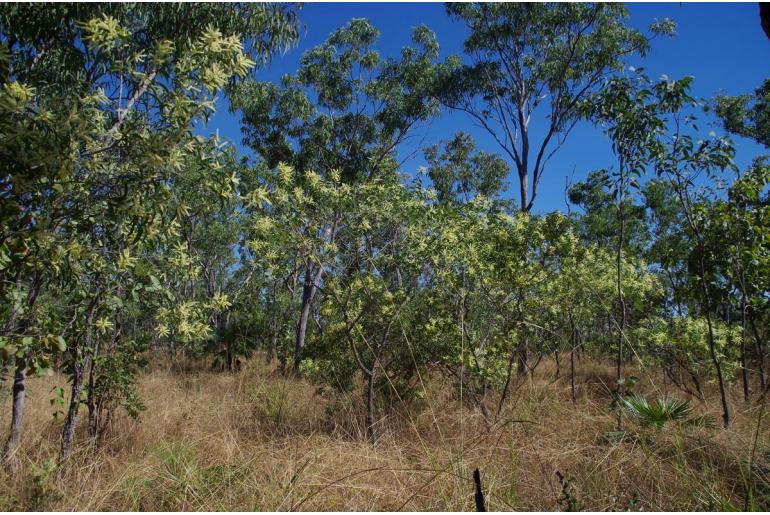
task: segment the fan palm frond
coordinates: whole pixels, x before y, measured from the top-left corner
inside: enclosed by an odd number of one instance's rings
[[[626,397],[620,399],[620,404],[623,410],[643,426],[649,426],[661,429],[670,422],[685,421],[692,411],[689,401],[666,397],[660,397],[651,402],[639,395],[635,395]]]

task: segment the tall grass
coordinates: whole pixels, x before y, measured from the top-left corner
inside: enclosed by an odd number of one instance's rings
[[[747,405],[737,410],[735,424],[727,430],[695,424],[668,424],[649,438],[607,440],[600,438],[616,425],[611,393],[601,385],[612,380],[612,368],[599,363],[585,363],[577,405],[571,402],[568,378],[555,382],[548,363],[541,364],[534,379],[517,384],[499,418],[486,421],[472,405],[460,405],[455,386],[438,377],[423,377],[423,393],[416,399],[396,403],[381,413],[381,438],[374,447],[366,442],[360,390],[347,394],[320,394],[316,386],[295,378],[285,378],[256,355],[238,374],[211,372],[193,363],[175,371],[158,363],[140,381],[140,393],[148,406],[139,423],[120,415],[98,448],[87,439],[83,420],[78,430],[76,450],[67,469],[54,469],[61,420],[53,418],[48,391],[65,380],[58,376],[30,380],[27,417],[19,471],[14,477],[0,472],[0,510],[74,510],[474,510],[473,468],[480,468],[489,510],[558,510],[573,506],[589,510],[682,510],[768,507],[770,450],[767,439],[769,417],[760,418],[760,405]],[[676,410],[684,420],[719,412],[716,401]],[[665,395],[658,377],[639,383],[638,390],[649,399]],[[1,424],[8,425],[9,402],[3,400]],[[715,392],[706,392],[712,401],[719,400]],[[635,408],[646,409],[639,396]]]

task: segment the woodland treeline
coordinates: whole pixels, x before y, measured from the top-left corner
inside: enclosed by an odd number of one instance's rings
[[[439,42],[427,26],[416,27],[398,56],[385,57],[377,51],[381,27],[356,18],[304,53],[298,70],[277,83],[260,81],[260,72],[301,37],[301,8],[293,4],[3,4],[0,8],[0,344],[12,409],[3,458],[11,470],[23,435],[39,428],[24,426],[24,398],[32,376],[61,371],[69,380],[51,394],[61,422],[60,463],[67,463],[79,420],[97,442],[115,416],[150,417],[135,389],[149,360],[199,358],[227,374],[257,351],[328,393],[361,389],[369,439],[377,440],[378,419],[394,398],[403,402],[420,395],[422,381],[440,374],[457,385],[461,399],[493,419],[513,386],[551,357],[575,394],[577,357],[615,363],[617,399],[633,394],[635,379],[625,368],[661,371],[687,398],[704,399],[707,384],[717,384],[725,427],[735,404],[763,397],[768,387],[767,351],[770,317],[770,218],[767,156],[758,155],[745,169],[734,165],[735,136],[770,145],[770,80],[739,96],[694,99],[691,77],[653,79],[627,63],[654,51],[656,37],[675,37],[675,22],[662,19],[641,32],[628,26],[626,6],[615,4],[446,4],[446,15],[468,28],[463,54],[439,59]],[[586,179],[568,186],[569,212],[538,212],[539,186],[566,173],[550,164],[576,125],[591,124],[611,143],[613,167],[579,172]],[[467,133],[421,147],[427,165],[416,174],[402,166],[403,148],[448,112],[461,112],[499,145],[481,150]],[[240,119],[245,144],[257,157],[240,156],[234,146],[197,130],[213,114],[217,97]]]

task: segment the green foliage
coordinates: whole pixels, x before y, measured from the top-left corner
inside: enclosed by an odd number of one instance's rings
[[[733,177],[733,143],[715,134],[700,139],[695,112],[701,105],[691,96],[692,78],[650,80],[642,70],[625,68],[627,56],[647,53],[651,37],[627,26],[625,6],[612,4],[448,4],[449,17],[468,26],[464,58],[453,56],[440,64],[437,38],[425,25],[414,28],[411,43],[392,58],[381,53],[379,30],[366,20],[355,19],[303,54],[297,71],[277,83],[256,81],[255,71],[299,35],[294,5],[284,4],[145,5],[137,4],[8,5],[0,8],[0,369],[20,375],[65,372],[73,389],[54,388],[51,406],[73,430],[80,404],[89,408],[89,433],[98,437],[120,409],[134,419],[145,409],[135,387],[150,358],[165,349],[175,367],[181,355],[213,358],[214,367],[234,371],[258,348],[280,359],[282,372],[292,359],[299,373],[330,397],[365,385],[368,427],[373,437],[377,411],[420,397],[421,378],[440,373],[452,378],[459,394],[489,416],[490,398],[505,398],[515,372],[531,373],[544,355],[565,353],[602,359],[619,353],[618,366],[633,360],[645,370],[661,370],[680,389],[703,400],[705,383],[720,385],[729,422],[726,388],[737,378],[763,374],[770,317],[768,160],[761,158]],[[568,188],[567,197],[582,213],[534,213],[534,200],[549,161],[580,121],[591,122],[608,135],[616,161]],[[160,492],[148,492],[166,507],[194,507],[197,494],[235,477],[229,468],[201,468],[191,448],[176,443],[158,450]],[[440,104],[469,114],[502,148],[505,159],[483,149],[466,133],[424,148],[426,183],[399,167],[408,138],[440,113]],[[636,377],[618,378],[616,404],[641,424],[659,429],[676,422],[710,425],[710,416],[693,417],[689,401],[632,397]],[[767,144],[767,81],[751,96],[716,98],[715,108],[727,131]],[[226,142],[197,135],[224,93],[241,116],[246,144],[257,154],[251,161]],[[287,390],[268,390],[255,414],[279,428],[295,423]],[[510,164],[519,178],[520,209],[504,198]],[[562,508],[579,509],[572,482],[560,475]],[[673,34],[673,22],[664,19],[651,27],[652,34]],[[41,470],[42,498],[50,473]],[[627,440],[630,434],[617,432],[608,439]]]
[[[766,147],[770,147],[770,80],[766,80],[751,94],[732,96],[720,95],[715,98],[714,105],[715,114],[720,118],[725,130],[731,133],[752,139]]]
[[[649,402],[646,398],[640,395],[632,395],[620,399],[620,404],[625,413],[631,417],[641,425],[661,430],[673,423],[684,423],[695,426],[712,428],[717,426],[715,420],[711,415],[691,416],[693,409],[689,401],[666,397],[657,397],[653,402]]]
[[[312,170],[325,177],[335,170],[345,182],[370,178],[393,171],[397,165],[395,151],[417,124],[434,117],[438,107],[432,91],[433,64],[438,54],[438,45],[432,32],[422,25],[414,29],[412,38],[414,47],[404,47],[399,58],[383,59],[374,47],[380,32],[365,19],[354,19],[347,25],[333,32],[324,43],[307,51],[301,58],[300,67],[295,76],[285,76],[280,84],[248,82],[231,91],[232,110],[241,110],[246,143],[256,151],[271,169],[283,162],[301,171]]]
[[[448,3],[448,14],[464,23],[471,30],[463,46],[472,62],[466,66],[457,55],[450,57],[442,67],[439,76],[442,102],[452,108],[466,112],[495,138],[515,166],[519,180],[521,209],[529,212],[537,195],[538,187],[549,160],[582,116],[581,104],[601,86],[601,79],[607,72],[622,69],[624,58],[637,52],[643,54],[649,49],[648,37],[625,25],[626,8],[620,4],[560,3],[525,4],[513,3]],[[530,123],[541,110],[546,111],[544,134],[536,139],[530,131]],[[655,30],[670,31],[670,24],[656,26]]]
[[[54,482],[55,476],[59,469],[57,463],[54,459],[46,459],[40,464],[33,466],[31,473],[32,492],[31,497],[31,508],[35,510],[46,510],[62,496]]]
[[[688,401],[664,397],[656,398],[654,402],[649,403],[646,398],[637,395],[620,399],[621,405],[625,412],[644,426],[651,426],[661,430],[667,424],[682,421],[690,415],[692,409]]]
[[[509,172],[509,167],[499,156],[482,151],[476,150],[474,140],[467,134],[458,132],[453,139],[443,142],[444,150],[439,155],[439,145],[428,147],[424,152],[427,163],[427,174],[437,192],[437,200],[442,203],[468,202],[477,195],[493,199],[500,195],[505,186],[504,181]]]

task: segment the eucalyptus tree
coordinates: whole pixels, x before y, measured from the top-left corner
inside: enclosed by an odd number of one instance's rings
[[[626,208],[632,188],[639,189],[640,179],[662,150],[662,138],[666,127],[660,110],[666,108],[647,86],[647,79],[641,72],[629,77],[619,77],[608,80],[600,92],[584,105],[593,121],[603,127],[612,143],[612,149],[617,159],[617,166],[604,172],[616,208],[617,218],[617,238],[615,246],[617,279],[617,341],[616,378],[618,389],[623,383],[622,369],[624,361],[623,353],[627,312],[623,291],[623,250],[627,245],[626,222]]]
[[[21,299],[5,314],[4,343],[12,343],[16,374],[11,430],[5,453],[11,464],[21,436],[26,369],[39,370],[41,352],[52,347],[39,327],[33,326],[35,302],[41,292],[54,286],[74,302],[67,314],[73,318],[59,327],[58,347],[67,348],[72,381],[69,410],[62,436],[61,457],[65,459],[71,447],[78,408],[99,332],[105,335],[117,325],[111,319],[126,295],[125,282],[114,277],[130,275],[127,265],[149,243],[160,237],[173,237],[173,215],[165,209],[174,181],[188,156],[198,157],[216,171],[219,157],[208,153],[207,143],[191,134],[191,126],[212,112],[216,93],[228,82],[247,75],[255,63],[249,56],[260,58],[291,40],[296,31],[291,10],[284,6],[210,6],[198,10],[190,6],[161,6],[100,4],[55,6],[11,5],[0,8],[0,34],[5,50],[0,58],[2,167],[0,178],[3,201],[2,222],[2,295]],[[214,172],[209,181],[229,186]],[[249,39],[248,54],[240,42]]]
[[[735,252],[733,256],[733,263],[736,273],[738,288],[742,295],[741,310],[744,325],[747,319],[755,340],[761,388],[764,390],[766,385],[764,341],[769,337],[759,329],[763,326],[756,321],[767,315],[767,306],[766,297],[752,295],[751,291],[760,292],[762,288],[756,289],[759,283],[753,277],[753,273],[761,259],[756,258],[764,242],[758,230],[762,225],[762,206],[761,197],[762,171],[766,166],[766,161],[758,158],[755,162],[731,188],[732,196],[730,203],[722,206],[722,223],[735,223],[740,230],[734,234],[743,240],[735,242]],[[713,103],[715,113],[728,133],[751,139],[762,145],[766,148],[770,147],[770,80],[765,80],[753,93],[734,96],[721,95],[716,97]],[[743,393],[748,397],[748,387]],[[751,255],[750,261],[744,261]]]
[[[589,173],[585,180],[571,184],[567,191],[567,198],[569,203],[580,208],[574,212],[570,209],[570,214],[575,222],[582,240],[587,244],[595,244],[604,248],[614,248],[617,244],[617,236],[619,232],[618,203],[613,197],[613,187],[615,183],[610,170],[597,170]],[[640,256],[652,242],[646,205],[635,201],[635,197],[627,195],[624,199],[622,208],[624,215],[625,250],[633,255]]]
[[[470,64],[464,64],[459,56],[452,56],[442,67],[440,85],[442,102],[451,108],[465,112],[493,137],[511,161],[518,177],[520,210],[531,211],[538,193],[538,188],[550,160],[564,143],[581,116],[580,103],[600,89],[607,75],[623,68],[625,60],[634,54],[645,55],[651,38],[626,25],[627,9],[621,4],[581,3],[448,3],[446,8],[449,15],[465,24],[470,32],[463,45]],[[674,26],[668,19],[652,26],[652,33],[672,34]]]
[[[479,195],[495,200],[501,204],[505,204],[499,198],[506,186],[504,181],[510,171],[505,161],[497,155],[476,149],[476,144],[471,136],[463,132],[459,132],[451,139],[424,149],[424,156],[427,163],[426,169],[439,203],[450,204],[467,203]]]
[[[764,191],[770,181],[770,173],[764,157],[756,160],[748,169],[737,177],[727,190],[727,199],[716,199],[708,208],[708,231],[705,237],[709,255],[713,257],[712,273],[714,277],[710,284],[717,302],[723,306],[724,316],[729,324],[733,320],[732,313],[739,313],[741,329],[739,343],[744,399],[748,402],[750,397],[749,372],[750,351],[747,347],[753,333],[761,389],[766,387],[763,338],[760,330],[762,317],[767,313],[767,294],[768,290],[767,271],[769,250],[765,235],[768,229],[768,214],[767,195]]]
[[[682,210],[674,192],[665,181],[657,178],[652,178],[641,188],[649,224],[650,242],[643,254],[648,263],[656,268],[667,291],[665,298],[664,310],[682,317],[698,308],[692,304],[694,296],[689,283],[688,257],[690,252],[690,243],[685,233],[684,225],[686,224]]]
[[[722,95],[716,97],[713,106],[715,113],[720,119],[724,128],[727,132],[754,140],[765,147],[770,147],[770,79],[766,79],[752,94],[732,96]]]
[[[380,32],[366,19],[354,19],[347,25],[333,32],[323,44],[309,50],[302,56],[297,74],[283,77],[280,85],[269,82],[246,82],[230,91],[231,109],[241,111],[245,141],[271,169],[281,162],[291,166],[299,173],[311,171],[327,179],[335,172],[345,184],[369,180],[394,172],[398,165],[397,149],[417,127],[437,114],[438,104],[434,97],[434,63],[438,55],[438,46],[434,34],[424,26],[416,27],[412,37],[414,46],[403,48],[398,58],[382,58],[375,48]],[[324,266],[307,260],[304,264],[301,300],[295,339],[295,365],[299,364],[305,343],[309,317],[324,271]],[[308,226],[306,236],[322,240],[323,244],[332,244],[342,213],[330,212],[322,225],[313,227],[317,234],[311,235]]]
[[[698,178],[703,177],[714,180],[719,179],[719,172],[735,168],[732,161],[734,150],[729,140],[715,137],[697,140],[692,135],[697,132],[696,119],[692,114],[685,112],[686,108],[696,103],[688,93],[692,79],[687,77],[678,81],[671,81],[665,78],[652,85],[652,91],[657,102],[673,129],[671,134],[667,135],[664,146],[656,157],[654,166],[658,176],[664,179],[675,194],[684,215],[686,233],[691,243],[690,271],[700,293],[699,310],[706,320],[709,351],[719,387],[724,425],[728,426],[732,420],[723,363],[720,358],[717,339],[715,335],[715,310],[714,293],[711,286],[716,268],[714,262],[716,258],[708,249],[708,234],[716,220],[710,217],[708,207],[713,201],[713,188],[698,185]]]

